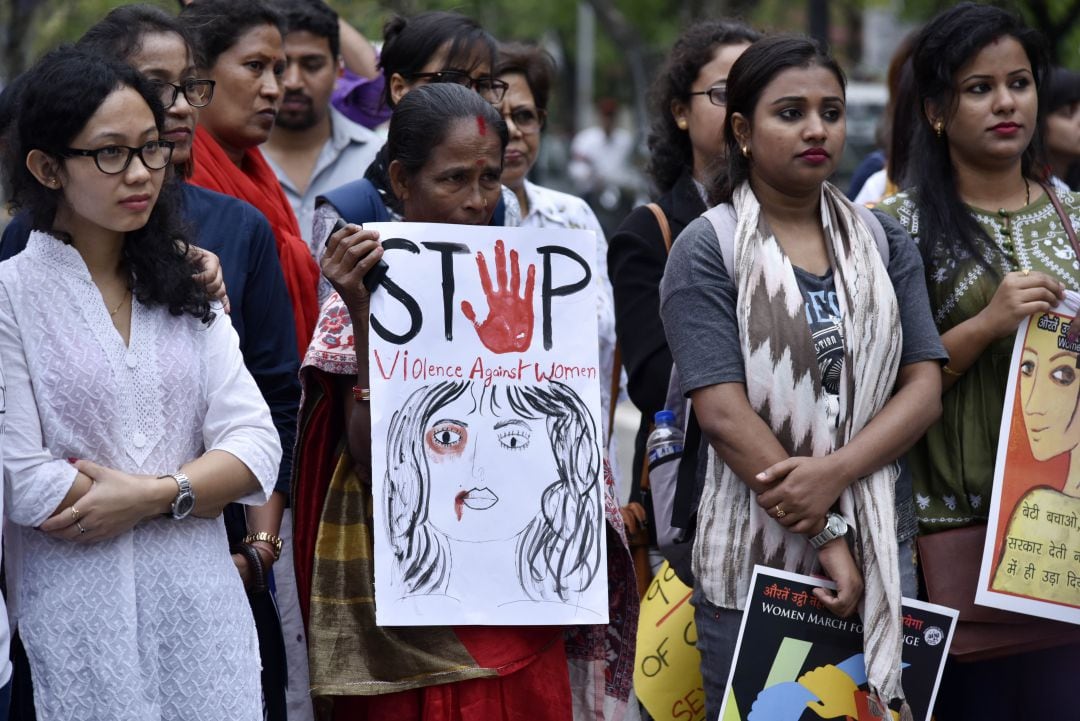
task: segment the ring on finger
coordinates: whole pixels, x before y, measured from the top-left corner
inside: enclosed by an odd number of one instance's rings
[[[785,511],[784,511],[779,503],[775,506],[775,519],[781,519],[787,515]]]
[[[71,515],[74,522],[78,523],[81,514],[73,504],[70,508]]]
[[[75,525],[76,525],[78,529],[80,534],[83,534],[87,532],[87,529],[82,526],[81,522],[77,521],[76,521]]]

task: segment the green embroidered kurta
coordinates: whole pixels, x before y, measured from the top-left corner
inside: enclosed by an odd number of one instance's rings
[[[921,533],[928,533],[987,521],[1001,419],[1014,334],[994,341],[943,397],[943,415],[908,454]],[[992,254],[999,272],[996,277],[972,259],[953,260],[941,254],[930,263],[928,290],[937,328],[942,333],[971,318],[988,305],[996,290],[1001,276],[1010,271],[1027,269],[1043,272],[1063,282],[1071,290],[1080,291],[1080,267],[1063,226],[1050,200],[1045,195],[1005,219],[995,212],[969,208],[999,252]],[[876,207],[898,219],[918,243],[919,239],[918,209],[912,195],[903,192],[882,202]],[[1080,194],[1057,192],[1074,228],[1080,227]]]

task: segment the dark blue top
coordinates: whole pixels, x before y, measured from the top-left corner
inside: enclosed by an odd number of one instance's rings
[[[182,186],[182,217],[194,232],[193,244],[216,254],[219,258],[231,306],[230,318],[237,333],[245,364],[259,387],[270,409],[283,449],[282,460],[275,489],[288,498],[300,395],[299,368],[291,303],[285,284],[273,234],[268,222],[258,210],[246,202],[184,182]],[[28,213],[18,213],[4,230],[0,244],[0,261],[10,258],[25,249],[31,229]]]

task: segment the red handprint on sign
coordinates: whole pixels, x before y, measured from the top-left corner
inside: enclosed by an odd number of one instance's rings
[[[498,239],[495,246],[495,264],[497,289],[493,289],[486,261],[482,252],[477,252],[476,259],[482,288],[488,303],[488,316],[482,323],[478,322],[472,304],[468,301],[461,302],[465,317],[473,323],[484,346],[495,353],[524,352],[531,344],[534,316],[532,299],[535,281],[535,265],[529,265],[523,297],[519,298],[520,282],[519,255],[514,249],[510,253],[510,276],[508,289],[505,248],[503,241]]]

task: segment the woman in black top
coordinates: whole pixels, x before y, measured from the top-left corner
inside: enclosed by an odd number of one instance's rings
[[[723,124],[726,112],[726,78],[731,65],[760,34],[742,24],[725,21],[712,21],[695,24],[678,39],[654,87],[652,100],[655,116],[649,139],[649,173],[661,194],[655,202],[666,216],[673,240],[689,222],[706,210],[705,191],[723,156]],[[614,295],[617,336],[627,374],[629,396],[643,416],[635,442],[631,500],[638,502],[645,443],[654,413],[663,409],[672,364],[659,313],[659,288],[667,257],[662,231],[654,214],[646,207],[638,207],[622,223],[609,243],[608,262]],[[654,525],[649,523],[650,545],[656,544]]]

